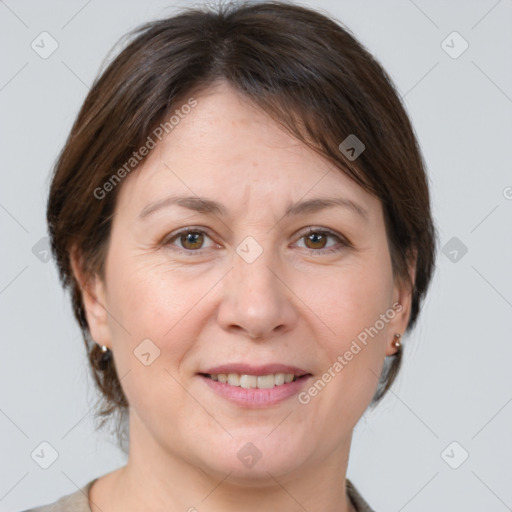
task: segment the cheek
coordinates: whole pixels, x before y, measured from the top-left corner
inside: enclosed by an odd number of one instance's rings
[[[322,340],[323,348],[327,357],[323,375],[329,390],[324,396],[326,407],[333,403],[341,404],[339,408],[335,408],[329,412],[340,420],[347,421],[347,413],[355,424],[374,395],[385,357],[386,345],[390,335],[388,323],[382,320],[382,314],[389,321],[394,315],[389,314],[392,303],[393,279],[390,261],[387,266],[385,258],[374,257],[371,261],[346,267],[329,281],[329,286],[322,286],[316,297],[318,311],[321,319],[329,328],[330,335]]]
[[[307,300],[313,310],[319,312],[319,316],[330,329],[332,336],[342,342],[342,347],[346,342],[355,338],[361,331],[374,325],[381,315],[386,312],[392,303],[393,279],[390,262],[374,254],[364,260],[355,261],[318,279],[316,288],[310,286],[307,292]]]
[[[117,373],[121,377],[126,376],[121,382],[129,402],[141,418],[152,418],[157,410],[159,416],[171,416],[174,409],[167,406],[170,402],[180,407],[183,395],[173,376],[178,377],[175,372],[190,348],[190,340],[194,339],[195,323],[184,321],[190,313],[190,305],[196,302],[194,288],[187,287],[169,272],[162,271],[162,267],[155,268],[131,257],[122,255],[125,250],[119,244],[110,255],[108,302],[110,314],[109,325],[112,336]]]
[[[211,275],[177,271],[161,260],[154,264],[148,255],[138,256],[122,256],[129,253],[129,249],[117,248],[110,254],[109,293],[108,301],[114,320],[109,322],[115,343],[118,339],[122,344],[121,352],[131,351],[145,339],[150,339],[159,347],[167,362],[175,366],[190,348],[191,340],[196,339],[201,326],[197,318],[206,294],[212,289],[218,277]],[[161,365],[164,358],[159,361]]]

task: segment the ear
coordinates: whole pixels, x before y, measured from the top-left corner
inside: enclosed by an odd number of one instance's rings
[[[408,260],[408,266],[409,282],[402,276],[395,276],[395,285],[393,291],[392,307],[396,314],[389,324],[391,335],[387,341],[386,356],[394,355],[398,349],[393,345],[396,340],[395,334],[403,335],[408,325],[411,312],[412,302],[412,293],[414,288],[416,272],[417,252],[415,249]]]
[[[105,286],[103,281],[97,274],[91,275],[85,272],[82,262],[82,258],[77,249],[72,249],[70,258],[72,270],[81,291],[81,296],[87,322],[92,339],[100,345],[105,345],[111,350],[112,346],[110,332],[108,325],[108,313],[106,307],[106,299]]]

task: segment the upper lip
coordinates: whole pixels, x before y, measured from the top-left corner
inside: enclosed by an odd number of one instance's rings
[[[229,373],[244,375],[253,375],[258,376],[281,373],[288,374],[293,374],[299,377],[309,373],[297,367],[277,363],[255,366],[244,363],[230,363],[212,367],[201,373],[208,374],[231,374]]]

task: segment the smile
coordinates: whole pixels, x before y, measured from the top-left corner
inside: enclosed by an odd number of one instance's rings
[[[231,364],[214,367],[197,374],[212,392],[216,395],[240,407],[252,409],[275,406],[297,395],[307,384],[312,375],[298,368],[280,364],[273,364],[256,367],[245,364]]]
[[[246,389],[270,389],[276,386],[281,386],[292,382],[302,377],[292,374],[294,373],[279,373],[263,375],[254,375],[231,373],[220,373],[218,374],[205,374],[206,377],[218,382],[227,384],[234,387],[240,387]]]

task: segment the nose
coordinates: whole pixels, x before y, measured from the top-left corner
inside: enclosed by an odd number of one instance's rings
[[[249,263],[235,253],[233,260],[233,268],[224,279],[222,301],[219,307],[217,319],[222,328],[233,333],[242,333],[253,339],[268,339],[276,335],[280,335],[294,328],[297,321],[297,311],[293,301],[294,295],[290,286],[287,282],[281,265],[272,260],[271,251],[265,251],[253,262]]]

